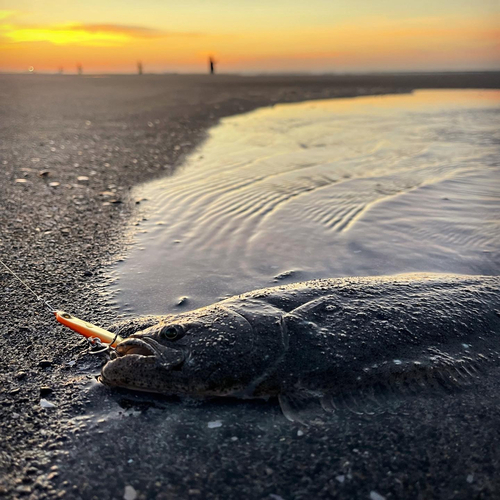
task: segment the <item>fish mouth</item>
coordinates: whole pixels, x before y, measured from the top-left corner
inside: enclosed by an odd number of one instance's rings
[[[115,361],[125,358],[136,357],[143,361],[151,362],[154,361],[161,367],[169,370],[176,369],[180,369],[186,358],[186,353],[180,348],[166,347],[150,337],[142,337],[140,338],[130,338],[123,341],[118,344],[115,349],[116,355]]]
[[[118,358],[134,354],[140,356],[160,356],[159,345],[158,343],[151,339],[146,340],[144,339],[131,338],[123,341],[118,344],[115,351]]]
[[[176,377],[188,356],[185,348],[165,346],[150,337],[141,336],[141,338],[130,337],[116,345],[114,358],[110,360],[102,367],[99,380],[106,385],[122,387],[146,392],[167,393],[164,386],[164,381],[168,381],[171,376]],[[168,379],[163,378],[169,373]]]

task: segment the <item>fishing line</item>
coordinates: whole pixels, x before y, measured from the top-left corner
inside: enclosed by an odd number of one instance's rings
[[[39,295],[6,264],[0,258],[0,262],[7,271],[13,276],[42,303],[54,314],[57,321],[74,331],[87,338],[92,346],[105,346],[93,352],[91,351],[92,354],[99,354],[107,352],[113,352],[117,344],[123,340],[119,335],[118,332],[114,333],[87,322],[61,310],[57,310],[51,306],[49,302],[45,300]]]
[[[37,300],[41,301],[50,311],[51,313],[55,313],[56,311],[49,303],[40,296],[24,281],[9,267],[0,259],[0,263],[19,281],[35,296]]]

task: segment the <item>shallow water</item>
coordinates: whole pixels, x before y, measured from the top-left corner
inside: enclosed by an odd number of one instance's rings
[[[415,94],[320,101],[275,106],[227,119],[211,130],[208,140],[170,177],[138,187],[133,196],[148,199],[141,203],[147,214],[136,235],[137,244],[130,251],[127,259],[116,266],[116,300],[121,311],[138,314],[178,312],[212,303],[221,298],[257,288],[321,277],[361,276],[423,271],[483,274],[500,274],[500,91],[420,91]]]

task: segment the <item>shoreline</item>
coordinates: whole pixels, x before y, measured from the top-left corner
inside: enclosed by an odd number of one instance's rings
[[[0,257],[47,301],[103,327],[117,319],[102,293],[106,280],[106,264],[116,259],[124,247],[124,230],[135,212],[134,200],[130,200],[129,191],[134,185],[170,174],[206,139],[209,129],[223,118],[273,104],[333,98],[391,94],[455,84],[467,88],[500,88],[500,73],[462,75],[463,81],[441,75],[312,77],[247,77],[217,76],[215,81],[208,76],[144,76],[135,78],[73,79],[75,86],[68,88],[69,79],[40,75],[0,75],[0,123],[2,141],[0,152],[3,180],[0,187]],[[69,423],[90,410],[94,402],[88,393],[88,386],[100,362],[85,354],[85,345],[76,334],[60,326],[3,270],[1,274],[2,334],[0,342],[4,361],[1,367],[0,415],[3,440],[0,449],[0,494],[10,497],[55,498],[81,481],[62,472],[79,435]],[[105,479],[88,477],[90,489],[80,498],[91,498],[92,488],[106,488]],[[40,406],[41,397],[57,405],[54,409],[45,409]],[[101,439],[103,447],[113,441],[110,437]],[[132,87],[121,85],[117,80],[132,82]]]

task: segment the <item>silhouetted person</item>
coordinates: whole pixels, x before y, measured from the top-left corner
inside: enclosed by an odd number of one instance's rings
[[[138,74],[141,75],[143,74],[143,66],[141,61],[138,61],[137,64]]]
[[[77,73],[78,75],[82,75],[83,71],[82,66],[79,62],[77,65]]]
[[[64,70],[65,69],[61,66],[60,68],[59,66],[58,72],[59,74],[63,74]]]
[[[215,72],[215,61],[210,55],[209,60],[210,73],[212,76]]]

